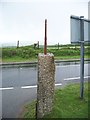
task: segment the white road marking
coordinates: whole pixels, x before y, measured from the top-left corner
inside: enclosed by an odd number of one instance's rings
[[[55,84],[55,86],[61,86],[62,84],[63,83],[59,83]]]
[[[37,85],[33,85],[35,86],[22,86],[21,88],[25,89],[32,88],[37,88]],[[55,86],[59,86],[63,84],[61,83],[57,83],[59,84],[55,84]]]
[[[20,88],[24,89],[35,88],[37,88],[37,85],[32,85],[34,86],[23,86]],[[73,78],[65,78],[64,80],[66,81],[71,80],[80,79],[80,77],[75,77]],[[0,88],[0,90],[10,90],[15,88],[13,87],[10,87],[6,88]],[[61,86],[62,84],[63,83],[59,83],[55,84],[55,86]],[[90,76],[86,76],[83,78],[89,78]]]
[[[34,86],[23,86],[19,88],[26,89],[33,88],[37,88],[37,85],[32,85]],[[15,88],[13,87],[9,87],[5,88],[0,88],[0,90],[11,90]],[[59,84],[55,84],[55,86],[59,86],[63,84],[61,83],[57,83]]]
[[[35,88],[37,88],[37,85],[32,85],[34,86],[23,86],[20,88],[24,89]],[[64,80],[66,81],[71,80],[80,79],[80,77],[75,77],[73,78],[65,78]],[[5,88],[0,88],[0,90],[11,90],[15,88],[13,87],[9,87]],[[55,86],[61,86],[62,84],[63,83],[59,83],[55,84]],[[83,78],[89,78],[90,76],[86,76]]]
[[[10,87],[6,88],[0,88],[0,90],[11,90],[15,88],[13,87]]]
[[[24,86],[20,87],[25,89],[26,88],[36,88],[38,86],[36,85],[32,86]]]
[[[76,77],[72,78],[66,78],[63,80],[67,81],[65,80],[71,80],[80,79],[80,77]],[[83,78],[89,78],[90,76],[86,76]]]

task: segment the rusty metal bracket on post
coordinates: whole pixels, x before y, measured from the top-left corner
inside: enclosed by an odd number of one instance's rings
[[[44,55],[48,54],[47,53],[47,19],[45,19],[45,32],[44,45]]]

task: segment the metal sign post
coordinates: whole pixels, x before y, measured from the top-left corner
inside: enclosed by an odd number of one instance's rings
[[[80,43],[80,47],[81,45],[80,52],[81,57],[80,68],[80,98],[83,99],[84,83],[84,16],[81,16],[80,19],[81,19],[80,22],[80,40],[81,38]]]
[[[72,16],[70,17],[71,19],[71,43],[78,44],[80,43],[80,57],[81,55],[80,62],[80,98],[83,99],[84,85],[84,42],[90,42],[90,20],[84,19],[84,16],[79,16],[81,17],[76,16]]]

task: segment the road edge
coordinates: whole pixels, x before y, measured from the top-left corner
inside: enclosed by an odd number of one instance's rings
[[[29,62],[0,62],[0,66],[9,65],[19,65],[32,64],[37,64],[38,61],[33,61],[35,62],[31,61]],[[66,60],[55,60],[55,63],[66,62],[76,62],[81,60],[79,59],[68,59]],[[83,61],[90,61],[90,59],[86,59]]]

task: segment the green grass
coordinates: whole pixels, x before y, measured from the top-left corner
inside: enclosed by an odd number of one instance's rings
[[[2,62],[28,62],[37,61],[39,59],[35,57],[36,58],[32,57],[28,58],[24,58],[16,56],[12,57],[7,57],[3,59],[2,58]],[[55,56],[55,60],[62,60],[75,59],[80,59],[80,56]],[[85,58],[90,58],[89,56],[85,56]]]
[[[37,61],[37,58],[29,57],[31,58],[24,58],[16,56],[12,57],[8,57],[3,59],[2,62],[28,62]]]
[[[17,48],[19,49],[15,48],[2,48],[2,62],[21,62],[36,61],[37,59],[37,57],[39,53],[43,53],[43,48],[38,48],[40,49],[36,48],[35,50],[32,46],[26,46],[22,47]],[[79,59],[80,57],[80,48],[78,48],[78,46],[74,48],[67,45],[68,46],[63,46],[59,48],[61,49],[55,49],[55,47],[53,46],[49,48],[51,49],[47,49],[48,54],[49,53],[53,53],[55,58],[55,60],[66,59]],[[85,51],[85,58],[86,58],[90,57],[90,47],[87,48],[86,46]]]
[[[76,56],[55,56],[55,60],[63,60],[66,59],[64,60],[71,59],[80,59],[80,55]],[[85,55],[84,58],[86,59],[90,58],[88,55]]]
[[[90,89],[88,86],[88,84],[89,84],[90,87],[90,84],[90,83],[87,83],[85,83],[84,86],[84,98],[82,101],[79,96],[80,90],[80,84],[72,84],[65,87],[61,89],[56,89],[54,97],[54,101],[53,108],[51,113],[43,117],[46,118],[88,118],[88,106],[90,109],[90,106],[87,104],[90,102],[90,98],[88,98],[88,95],[90,95]],[[36,105],[35,107],[36,101],[31,102],[33,103],[27,103],[29,104],[25,105],[23,110],[24,110],[21,115],[20,117],[25,118],[35,118],[35,111]]]

